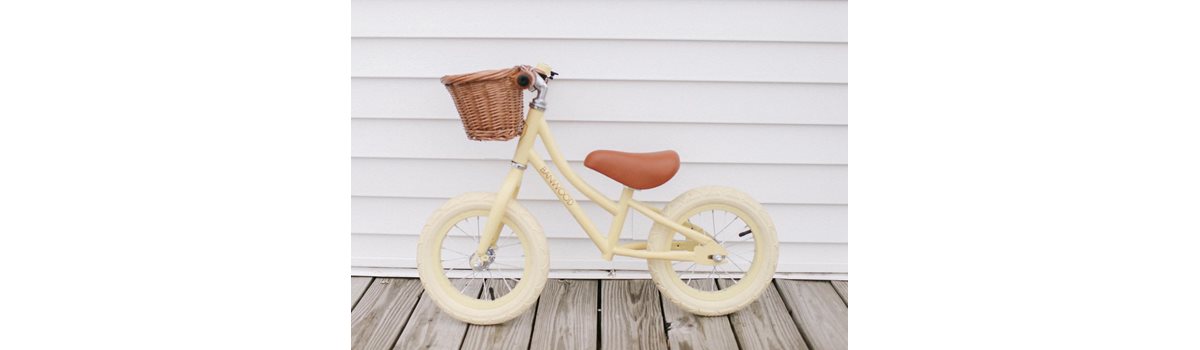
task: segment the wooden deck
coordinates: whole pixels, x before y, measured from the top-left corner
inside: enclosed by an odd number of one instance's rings
[[[661,297],[650,280],[549,280],[538,302],[525,314],[502,325],[480,326],[462,323],[444,314],[425,296],[418,280],[411,278],[387,278],[353,277],[351,283],[352,327],[352,349],[699,349],[846,349],[847,343],[848,282],[842,281],[775,280],[758,301],[741,311],[723,317],[698,317],[683,311]],[[715,280],[692,281],[702,288],[716,288]]]

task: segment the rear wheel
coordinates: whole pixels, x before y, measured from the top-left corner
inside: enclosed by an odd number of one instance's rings
[[[664,216],[675,222],[700,228],[728,251],[728,256],[715,257],[713,266],[690,261],[648,260],[650,272],[660,292],[678,306],[695,314],[711,316],[724,315],[740,310],[754,301],[772,281],[778,258],[778,241],[773,223],[761,205],[748,196],[734,189],[722,187],[703,187],[688,191],[669,203],[663,210]],[[649,236],[648,249],[654,251],[669,251],[673,241],[688,241],[686,237],[663,224],[655,224]],[[715,280],[719,289],[700,288],[699,279]]]
[[[496,197],[491,193],[469,193],[451,199],[432,215],[422,232],[418,245],[418,271],[427,295],[446,313],[459,320],[474,324],[498,324],[516,317],[532,306],[539,296],[548,276],[548,253],[541,227],[527,210],[514,201],[507,205],[499,238],[487,252],[490,261],[481,262],[474,254],[480,240],[480,234],[487,223],[489,211]]]

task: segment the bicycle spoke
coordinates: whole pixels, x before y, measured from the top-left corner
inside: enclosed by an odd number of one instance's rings
[[[452,261],[456,261],[461,260],[468,259],[471,257],[469,256],[459,257],[461,258],[448,259],[442,260],[443,263]]]
[[[704,222],[703,215],[709,215],[709,225],[707,234],[716,242],[721,245],[728,251],[729,267],[714,265],[702,276],[693,271],[699,266],[694,262],[685,269],[678,269],[689,261],[680,261],[672,262],[671,266],[679,275],[680,279],[691,288],[707,292],[712,291],[702,290],[696,286],[692,286],[691,281],[699,279],[714,279],[718,281],[725,279],[737,283],[740,278],[744,278],[747,272],[742,263],[736,262],[735,256],[752,265],[754,260],[745,257],[751,253],[756,246],[752,245],[745,247],[740,244],[751,240],[755,236],[751,236],[736,240],[742,236],[732,237],[724,240],[718,239],[726,231],[730,231],[730,227],[736,227],[735,223],[739,223],[749,229],[747,222],[736,214],[727,210],[713,209],[707,214],[700,212],[684,222],[694,225],[697,230],[706,229],[700,227],[694,222]],[[722,211],[720,221],[715,217],[718,210]],[[733,250],[749,248],[747,252],[734,252]],[[718,222],[725,221],[718,229]],[[725,243],[734,243],[732,248]],[[685,235],[683,239],[688,239]]]
[[[729,213],[730,212],[724,211],[722,211],[722,221],[723,221],[728,217]],[[736,219],[736,216],[735,217]]]
[[[719,231],[713,236],[714,239],[718,236],[726,229],[735,221],[739,218],[735,215],[733,219],[729,219],[731,220]]]
[[[729,280],[733,283],[731,284],[736,284],[737,282],[737,280],[733,278],[733,276],[726,271],[725,272],[722,268],[721,270],[717,270],[721,273],[729,277],[725,278]],[[718,278],[719,279],[720,279],[719,275]]]
[[[749,259],[739,254],[735,253],[731,251],[726,251],[729,252],[731,254],[741,258],[747,261],[752,262],[753,262],[753,259]]]
[[[718,245],[725,245],[728,241],[729,243],[729,239],[724,239],[726,240],[718,240]],[[730,242],[733,243],[737,243],[744,242],[749,239],[752,239],[748,237],[748,238],[742,240]]]
[[[494,248],[497,249],[513,246],[522,244],[518,241],[519,242],[508,243],[510,244],[499,245]]]
[[[750,235],[740,240],[734,241],[731,243],[736,243],[745,242],[751,239],[753,239],[753,235]],[[718,244],[723,245],[730,240],[728,239],[724,240],[718,241]],[[746,228],[749,229],[748,225]]]
[[[455,240],[443,239],[441,249],[443,258],[441,262],[444,275],[448,278],[456,274],[466,274],[460,278],[455,278],[451,281],[467,283],[458,290],[463,294],[478,280],[481,285],[481,292],[472,297],[478,299],[493,300],[500,295],[495,295],[494,290],[488,284],[490,280],[499,280],[506,289],[501,295],[506,295],[519,285],[521,272],[526,258],[520,237],[515,230],[502,224],[499,229],[495,241],[488,252],[492,257],[492,262],[485,269],[477,269],[471,266],[470,261],[475,256],[474,251],[483,239],[485,215],[465,218],[454,225],[444,236]],[[504,250],[508,253],[498,253],[501,249],[517,246],[520,251]],[[496,261],[502,255],[506,261],[513,260],[512,264]],[[474,220],[475,232],[468,231]],[[464,242],[456,238],[465,238],[470,242]],[[457,266],[450,269],[446,266]],[[510,274],[506,271],[516,271]],[[511,279],[510,275],[518,277]],[[471,271],[467,275],[464,271]]]
[[[504,282],[505,286],[508,288],[508,292],[510,292],[513,290],[513,286],[507,282],[511,278],[502,278],[501,281]],[[507,292],[506,293],[507,295]]]
[[[458,251],[457,250],[446,247],[443,245],[442,249],[444,250],[448,250],[454,253],[464,256],[470,257],[473,254],[469,254]]]
[[[495,293],[494,288],[485,283],[484,287],[490,290],[490,295],[491,299],[489,300],[493,300],[497,299],[497,297]],[[491,269],[489,267],[488,272],[488,281],[492,281],[496,280],[496,279],[492,273]]]
[[[715,215],[714,211],[710,210],[710,216],[712,223],[712,228],[711,226],[712,231],[711,231],[715,238],[716,233],[715,232],[716,228],[715,219]]]
[[[508,264],[504,264],[496,262],[493,262],[492,265],[498,266],[507,267],[515,269],[522,268],[520,267]]]
[[[692,263],[689,267],[685,272],[686,273],[687,273],[689,277],[688,277],[686,282],[690,282],[692,278],[692,277],[690,274],[693,270],[696,267],[697,263]]]
[[[743,274],[747,273],[746,272],[746,270],[744,269],[733,260],[731,258],[729,261],[736,267],[737,267],[739,271]]]
[[[480,240],[479,238],[468,233],[460,227],[459,227],[457,223],[453,226],[465,235],[473,239],[477,242]]]
[[[466,280],[466,284],[460,291],[461,294],[465,294],[466,289],[469,288],[469,287],[471,283],[470,279],[475,276],[478,272],[479,271],[474,271],[469,275],[467,277],[463,279]]]
[[[747,254],[752,253],[756,250],[752,248],[748,249],[728,249],[727,247],[727,252],[731,254],[735,254],[740,255],[739,253]]]

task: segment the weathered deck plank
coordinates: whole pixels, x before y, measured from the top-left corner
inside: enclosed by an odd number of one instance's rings
[[[371,277],[351,277],[351,305],[353,310],[355,305],[361,298],[370,284],[373,278]]]
[[[467,349],[501,348],[560,349],[634,348],[661,349],[739,348],[744,349],[845,349],[847,345],[848,301],[848,281],[798,281],[778,280],[755,303],[726,317],[698,317],[685,312],[661,297],[650,280],[549,280],[537,304],[524,314],[504,324],[491,326],[466,325],[445,315],[423,293],[419,280],[411,278],[351,277],[352,349],[462,348]],[[698,288],[727,286],[729,281],[695,280]],[[487,281],[498,292],[507,287],[498,281]]]
[[[352,312],[352,350],[376,350],[389,349],[407,323],[409,317],[423,290],[419,281],[415,279],[389,278],[377,278],[368,288]]]
[[[848,281],[831,281],[831,283],[840,296],[844,302],[848,305]]]
[[[552,279],[547,282],[538,302],[529,349],[596,349],[598,342],[597,333],[598,315],[598,280],[558,280]]]
[[[651,280],[603,280],[601,284],[601,349],[668,349],[659,295]]]
[[[663,312],[666,323],[668,344],[671,349],[737,349],[738,345],[730,321],[726,316],[712,317],[697,316],[677,307],[667,299],[663,299],[662,304]],[[711,279],[693,279],[687,283],[696,289],[710,291],[716,290],[716,283]]]
[[[847,306],[829,281],[812,281],[776,280],[776,284],[785,302],[801,332],[813,350],[825,350],[846,349],[848,345],[847,336],[848,321]]]
[[[739,311],[729,315],[730,321],[735,332],[741,349],[804,349],[808,348],[798,328],[789,313],[787,308],[777,289],[773,285],[767,287],[757,301]],[[731,284],[726,280],[721,280],[720,285],[723,289]]]
[[[462,343],[468,324],[457,320],[441,311],[437,305],[427,295],[423,295],[412,314],[408,325],[400,335],[396,342],[394,349],[458,349]],[[465,293],[479,295],[482,284],[482,279],[471,279],[469,280],[453,280],[455,287],[467,289]]]
[[[536,303],[531,308],[521,315],[514,319],[498,325],[469,325],[466,335],[461,348],[466,349],[524,349],[529,348],[531,333],[533,326],[534,317],[537,307]],[[494,289],[498,295],[505,295],[509,290],[509,285],[500,280],[490,279],[486,281],[486,286]]]

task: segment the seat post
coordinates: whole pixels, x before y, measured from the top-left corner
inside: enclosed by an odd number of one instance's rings
[[[617,206],[617,210],[611,225],[608,240],[608,249],[605,250],[604,259],[611,261],[615,249],[619,241],[619,238],[623,230],[624,223],[627,217],[632,199],[634,189],[629,187],[624,187]]]

